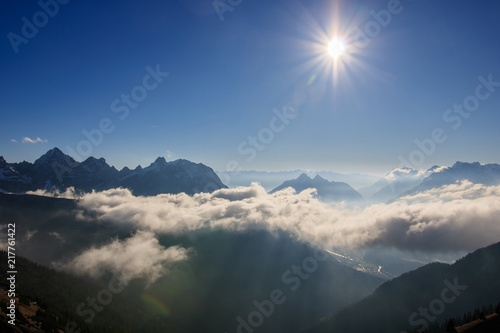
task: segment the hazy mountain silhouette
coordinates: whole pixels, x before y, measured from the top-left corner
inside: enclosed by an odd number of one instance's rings
[[[317,194],[320,199],[327,201],[351,201],[362,200],[362,196],[348,184],[341,182],[329,181],[318,175],[312,179],[303,172],[297,179],[285,181],[284,183],[269,192],[273,193],[289,187],[294,188],[298,193],[309,188],[314,188],[317,190]]]
[[[10,192],[22,192],[30,190],[43,189],[51,190],[55,188],[61,190],[71,187],[85,192],[105,190],[118,187],[128,188],[136,195],[154,195],[162,193],[178,193],[183,192],[190,194],[201,192],[209,192],[226,187],[212,169],[202,164],[198,164],[185,160],[177,160],[169,163],[163,158],[159,157],[156,161],[146,168],[138,167],[134,170],[125,167],[119,171],[115,168],[107,164],[104,158],[97,159],[92,156],[80,163],[57,148],[53,148],[33,163],[24,162],[20,163],[7,163],[4,158],[0,156],[0,189]]]
[[[415,169],[405,168],[398,168],[390,171],[376,182],[370,186],[359,189],[358,190],[367,200],[375,202],[385,202],[395,198],[420,184],[424,178],[429,174],[427,173],[422,173]]]
[[[434,172],[432,168],[430,169],[432,172],[417,186],[401,195],[410,195],[446,185],[454,184],[462,180],[467,180],[476,184],[482,184],[490,186],[500,184],[500,164],[481,164],[478,162],[469,163],[465,162],[457,162],[451,167],[438,168],[439,172]]]

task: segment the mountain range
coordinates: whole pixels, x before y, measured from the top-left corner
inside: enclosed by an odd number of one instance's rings
[[[225,184],[231,188],[241,186],[248,186],[253,182],[257,182],[268,191],[273,189],[288,180],[295,179],[304,173],[312,178],[318,175],[328,180],[333,180],[346,183],[353,187],[356,190],[370,185],[377,181],[380,177],[374,175],[357,173],[350,174],[346,174],[330,171],[320,171],[298,170],[286,171],[275,171],[271,172],[267,171],[241,170],[231,172],[227,171],[216,171],[217,174]]]
[[[360,194],[349,185],[342,182],[329,181],[318,175],[312,178],[303,173],[297,179],[286,181],[284,183],[269,192],[272,193],[279,191],[288,187],[293,187],[298,193],[308,188],[315,188],[317,191],[317,195],[319,199],[327,201],[356,201],[364,199]]]
[[[457,162],[451,167],[434,167],[428,170],[428,176],[422,179],[421,183],[404,193],[404,195],[409,195],[439,187],[455,183],[462,180],[467,180],[476,184],[483,184],[489,186],[500,184],[500,164],[481,164],[478,162],[469,163],[463,162]],[[437,172],[434,170],[440,170]]]
[[[130,189],[134,195],[155,195],[163,193],[175,194],[183,192],[189,195],[201,192],[208,192],[227,187],[218,175],[230,183],[239,182],[249,183],[263,181],[266,189],[273,183],[272,193],[291,186],[298,192],[310,188],[316,188],[318,198],[325,201],[352,201],[368,203],[389,202],[401,196],[409,195],[465,180],[486,185],[500,185],[500,165],[461,162],[457,162],[451,167],[434,166],[424,171],[408,168],[396,168],[377,180],[374,176],[359,174],[344,175],[332,172],[317,173],[311,178],[312,173],[301,172],[301,170],[277,172],[261,172],[253,171],[241,172],[237,175],[225,173],[215,173],[213,169],[201,163],[194,163],[184,159],[167,162],[163,157],[159,157],[151,164],[143,169],[140,165],[133,170],[126,167],[120,170],[106,163],[104,158],[89,157],[84,162],[78,162],[57,148],[53,148],[33,162],[9,163],[0,155],[0,191],[18,193],[40,189],[49,190],[56,189],[62,191],[70,187],[83,192],[100,191],[120,187]],[[372,183],[368,186],[360,187],[356,190],[341,179],[352,180],[356,185]]]
[[[410,195],[466,180],[476,184],[483,184],[488,186],[500,184],[500,164],[481,164],[477,162],[470,163],[464,162],[456,162],[453,166],[449,167],[434,166],[425,171],[409,168],[398,168],[391,171],[370,186],[360,188],[358,192],[347,183],[326,180],[318,174],[313,179],[305,173],[300,174],[298,178],[285,181],[270,191],[272,193],[291,186],[299,193],[308,188],[315,188],[320,199],[327,201],[360,201],[365,198],[365,203],[376,203],[389,202],[401,196]]]
[[[488,186],[500,184],[500,164],[481,164],[478,162],[469,163],[465,162],[456,162],[453,166],[449,167],[443,166],[434,166],[425,171],[408,168],[399,168],[391,170],[386,175],[370,186],[358,189],[358,190],[368,202],[388,202],[402,196],[415,194],[421,192],[466,180],[476,184],[483,184]]]
[[[22,192],[40,189],[50,190],[54,189],[63,190],[73,186],[76,190],[85,192],[105,190],[118,187],[130,189],[134,195],[156,195],[162,193],[177,193],[184,192],[191,195],[200,192],[209,192],[226,187],[212,169],[200,163],[198,164],[182,159],[170,162],[159,156],[152,164],[145,168],[139,166],[133,170],[126,167],[121,170],[107,164],[104,158],[89,157],[84,162],[78,162],[57,148],[53,148],[39,158],[33,163],[26,162],[16,163],[7,163],[4,158],[0,156],[0,189],[9,192]]]

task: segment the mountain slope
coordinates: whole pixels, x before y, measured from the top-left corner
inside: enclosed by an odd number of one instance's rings
[[[406,192],[402,195],[410,195],[446,185],[454,184],[462,180],[468,180],[473,183],[488,185],[488,186],[500,184],[500,164],[481,164],[478,162],[469,163],[463,162],[456,162],[452,167],[446,168],[440,168],[438,172],[433,172],[421,182],[421,184]]]
[[[405,168],[401,168],[397,169],[393,169],[371,186],[359,189],[358,191],[367,199],[374,202],[386,202],[397,197],[413,188],[421,183],[424,178],[429,174],[429,170],[425,173],[419,171],[415,169]]]
[[[403,275],[380,286],[373,294],[354,305],[343,310],[304,332],[310,333],[329,332],[357,333],[400,332],[404,330],[421,329],[434,322],[441,322],[449,318],[459,316],[472,308],[491,303],[496,304],[500,299],[500,243],[476,251],[459,260],[452,265],[437,263],[430,264]]]
[[[24,162],[9,164],[0,156],[0,189],[9,192],[24,192],[30,190],[44,189],[51,190],[55,188],[63,191],[69,187],[73,187],[77,190],[87,192],[94,190],[99,191],[117,187],[129,188],[135,195],[154,195],[162,193],[179,193],[184,192],[191,195],[200,192],[207,192],[226,187],[212,169],[202,164],[198,164],[185,160],[179,160],[167,163],[164,158],[159,158],[147,168],[138,167],[134,171],[126,167],[119,171],[106,163],[104,158],[97,159],[91,156],[82,162],[77,162],[57,148],[53,148],[33,163]]]
[[[285,181],[284,183],[269,192],[273,193],[289,187],[294,188],[298,193],[308,188],[313,188],[317,189],[317,194],[320,199],[327,201],[351,201],[362,200],[362,196],[348,184],[341,182],[329,181],[318,175],[313,179],[312,179],[303,172],[297,179]]]

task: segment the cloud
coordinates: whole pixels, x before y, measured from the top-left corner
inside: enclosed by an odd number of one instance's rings
[[[152,232],[142,231],[138,231],[131,237],[124,240],[113,240],[108,244],[101,247],[93,247],[85,251],[67,263],[63,264],[59,263],[55,265],[57,268],[68,270],[80,275],[88,275],[95,278],[101,276],[107,272],[113,272],[118,274],[123,282],[127,282],[133,278],[142,277],[147,279],[152,283],[166,272],[165,264],[186,260],[190,250],[177,246],[173,246],[166,249],[160,244],[158,240]]]
[[[38,189],[34,191],[27,191],[26,194],[50,197],[58,198],[73,199],[77,199],[82,195],[77,192],[74,187],[67,187],[63,193],[59,189],[55,188],[49,191],[40,189]]]
[[[59,233],[55,232],[51,232],[50,231],[49,236],[53,237],[59,241],[64,242],[66,241],[64,237],[62,237]],[[30,238],[32,236],[31,234]]]
[[[159,234],[184,234],[200,229],[221,229],[233,232],[244,232],[250,230],[284,231],[298,240],[326,248],[356,248],[375,244],[404,250],[435,251],[470,251],[500,241],[500,186],[487,186],[463,182],[405,197],[389,204],[378,204],[363,208],[350,208],[345,205],[323,203],[313,197],[315,192],[311,189],[296,193],[290,188],[269,195],[260,185],[254,183],[249,187],[240,187],[233,189],[222,189],[211,193],[202,193],[191,196],[184,194],[164,194],[152,197],[136,197],[127,189],[115,189],[83,195],[78,201],[81,208],[97,213],[99,219],[133,226],[139,230],[146,230]]]
[[[35,138],[37,139],[32,139],[28,137],[22,137],[24,138],[20,141],[23,143],[29,143],[33,144],[40,143],[44,143],[48,142],[48,140],[42,139],[39,137]],[[10,141],[17,142],[16,140],[12,140]]]
[[[165,152],[165,157],[168,159],[172,158],[172,157],[176,155],[172,152],[173,151],[167,150]]]
[[[432,173],[438,173],[446,170],[450,168],[446,166],[440,166],[442,167],[438,167],[432,170]]]
[[[32,230],[34,231],[27,230],[26,233],[26,240],[30,240],[38,231],[39,230]]]
[[[423,177],[427,175],[427,172],[423,170],[419,170],[407,168],[397,168],[392,170],[388,173],[388,174],[384,176],[384,179],[391,181],[397,180],[398,179],[402,179],[402,178],[407,180],[412,179],[418,179]]]

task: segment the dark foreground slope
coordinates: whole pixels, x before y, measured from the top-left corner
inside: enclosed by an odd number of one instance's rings
[[[407,330],[422,329],[431,323],[442,322],[448,318],[460,316],[471,309],[492,303],[497,304],[500,300],[500,243],[473,252],[452,265],[433,263],[403,275],[380,286],[373,294],[354,305],[335,314],[326,320],[305,331],[306,333],[333,332],[353,333],[400,332]]]
[[[78,316],[77,307],[81,304],[86,304],[88,298],[95,298],[100,291],[109,288],[107,284],[76,277],[66,273],[53,270],[35,263],[20,256],[16,256],[15,294],[16,308],[15,328],[7,322],[11,319],[5,316],[7,304],[12,297],[2,294],[0,327],[2,332],[56,332],[60,331],[69,332],[133,332],[135,318],[139,317],[144,308],[141,304],[128,302],[124,295],[114,294],[109,304],[96,316],[88,322],[84,321],[90,317]],[[4,284],[9,276],[7,273],[7,252],[0,250],[0,279]],[[30,313],[26,308],[31,308],[34,313]],[[83,311],[90,309],[84,306]]]

